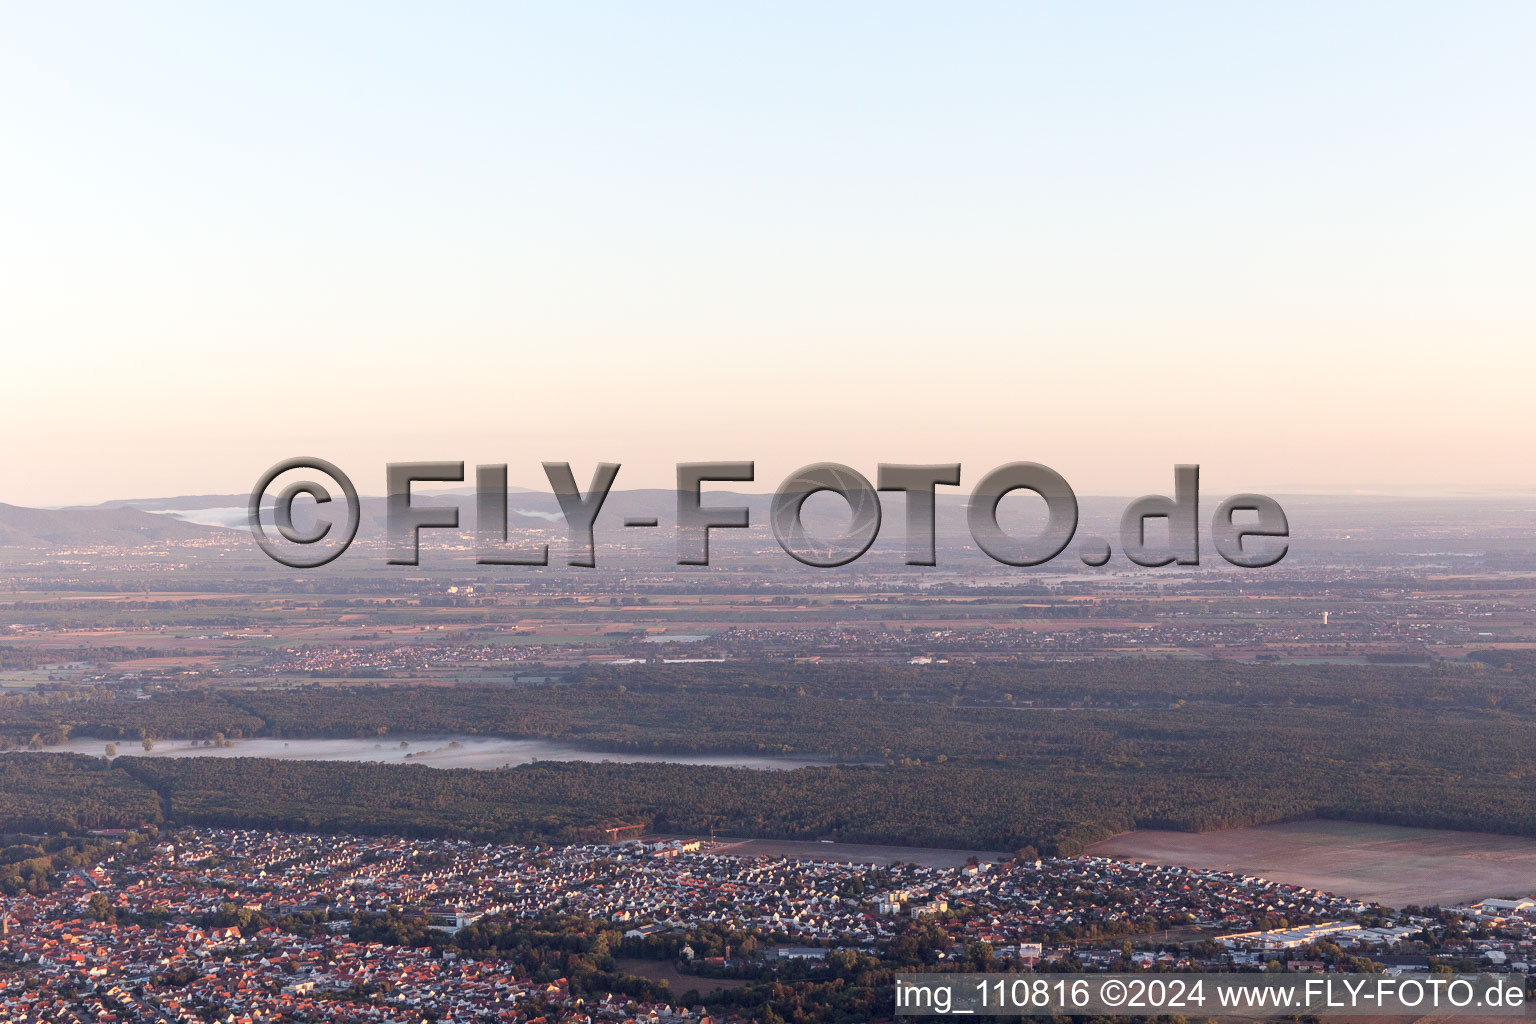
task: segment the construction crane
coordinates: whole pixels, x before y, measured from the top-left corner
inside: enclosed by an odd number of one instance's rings
[[[645,824],[631,824],[611,827],[604,830],[605,834],[609,836],[610,845],[616,845],[620,834],[627,831],[643,829]]]

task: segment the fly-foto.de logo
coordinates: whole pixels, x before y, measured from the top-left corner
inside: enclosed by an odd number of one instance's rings
[[[827,569],[853,563],[872,548],[882,529],[881,491],[903,493],[905,501],[905,562],[912,566],[936,566],[936,512],[938,488],[960,486],[961,464],[879,464],[874,483],[853,467],[818,462],[790,474],[773,494],[767,515],[781,549],[803,565]],[[272,559],[292,568],[313,568],[332,562],[354,541],[361,522],[361,500],[351,479],[332,462],[300,456],[280,462],[261,475],[249,498],[248,521],[255,541]],[[1068,482],[1050,467],[1030,462],[1012,462],[986,472],[971,492],[966,507],[967,528],[976,547],[998,563],[1024,567],[1050,563],[1071,545],[1079,527],[1078,501]],[[1199,465],[1177,465],[1174,471],[1174,495],[1147,495],[1129,502],[1120,517],[1118,547],[1137,566],[1200,565]],[[461,530],[460,508],[412,492],[413,485],[464,483],[464,462],[409,462],[385,466],[388,565],[418,566],[421,530]],[[705,484],[752,483],[756,466],[750,461],[678,463],[674,526],[679,566],[708,566],[711,531],[750,527],[750,508],[704,503]],[[1277,564],[1289,549],[1289,522],[1278,501],[1260,494],[1237,494],[1219,503],[1210,520],[1211,539],[1220,557],[1237,567],[1259,568]],[[482,565],[545,566],[551,562],[548,543],[518,544],[509,539],[507,465],[493,464],[475,467],[475,561]],[[585,491],[578,485],[569,462],[542,463],[568,534],[567,565],[596,567],[595,527],[620,470],[619,463],[599,463]],[[1044,502],[1045,526],[1025,536],[1000,526],[998,508],[1005,495],[1028,491]],[[847,505],[848,525],[837,537],[815,536],[803,522],[806,500],[822,492],[838,496]],[[1076,554],[1086,566],[1103,566],[1111,560],[1115,545],[1100,536],[1080,539]],[[625,517],[625,528],[659,529],[659,516]],[[1166,541],[1150,540],[1148,525],[1158,519],[1166,522]],[[296,525],[294,509],[301,500],[309,504],[305,526]],[[292,478],[301,471],[323,475],[329,482]]]

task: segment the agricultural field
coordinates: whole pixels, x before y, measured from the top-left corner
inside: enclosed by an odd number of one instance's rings
[[[1495,896],[1520,897],[1536,892],[1536,839],[1469,832],[1425,829],[1339,821],[1310,820],[1200,833],[1144,830],[1122,834],[1090,846],[1087,852],[1100,856],[1241,872],[1391,906],[1418,905],[1448,905]]]

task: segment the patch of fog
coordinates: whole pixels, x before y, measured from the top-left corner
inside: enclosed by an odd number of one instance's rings
[[[703,754],[643,753],[595,751],[543,740],[453,736],[410,737],[388,736],[375,738],[309,739],[248,738],[231,742],[228,746],[214,747],[190,740],[159,740],[147,754],[138,742],[125,740],[115,743],[119,756],[180,757],[252,757],[291,760],[420,764],[437,768],[494,769],[542,761],[640,763],[667,763],[775,770],[785,770],[834,763],[829,760],[745,754]],[[78,737],[44,750],[102,756],[109,741]]]
[[[151,514],[163,514],[192,524],[243,530],[247,525],[247,509],[243,507],[213,507],[196,509],[143,509]]]

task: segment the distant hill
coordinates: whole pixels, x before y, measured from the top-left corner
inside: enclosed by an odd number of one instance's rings
[[[249,494],[221,494],[187,495],[168,497],[125,499],[116,499],[93,505],[68,506],[68,510],[87,509],[101,509],[134,508],[154,511],[171,509],[178,510],[193,510],[216,507],[235,506],[245,507]]]
[[[79,509],[39,509],[0,503],[0,547],[49,547],[107,545],[127,547],[211,536],[211,528],[185,522],[168,515],[150,513],[128,507]]]

